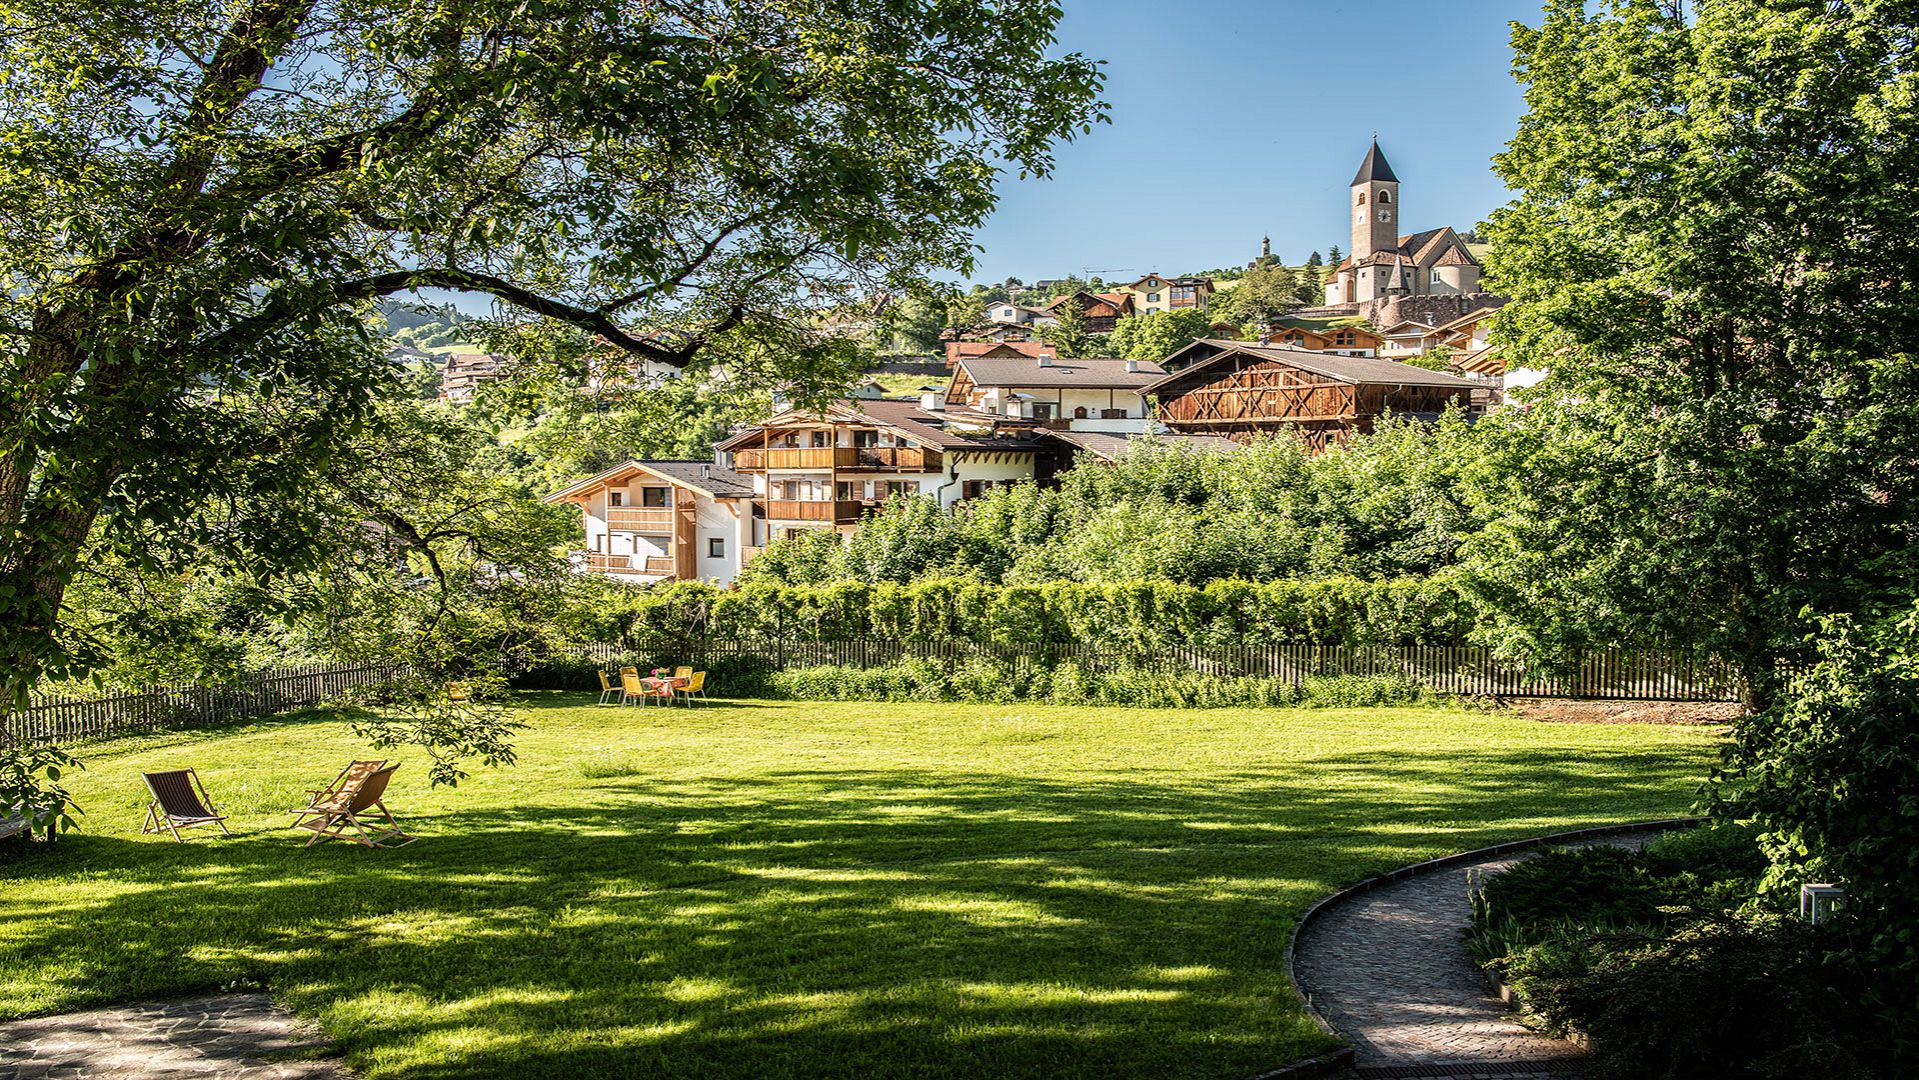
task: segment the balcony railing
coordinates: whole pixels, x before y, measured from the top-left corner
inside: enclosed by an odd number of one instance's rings
[[[836,523],[849,523],[857,521],[867,504],[857,500],[786,500],[774,499],[767,502],[766,516],[770,520],[797,521],[830,521]]]
[[[867,469],[890,469],[920,471],[940,469],[942,463],[940,451],[916,447],[883,447],[874,446],[856,448],[855,464],[842,468]]]
[[[626,554],[612,554],[588,551],[573,551],[572,556],[576,564],[590,571],[619,574],[672,576],[676,574],[676,560],[670,556],[650,556],[638,557]]]
[[[607,509],[607,520],[609,527],[617,530],[650,533],[668,533],[673,530],[673,508],[647,507],[612,507]]]

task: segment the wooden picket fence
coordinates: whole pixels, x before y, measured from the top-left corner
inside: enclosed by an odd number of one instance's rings
[[[1742,681],[1733,665],[1676,651],[1612,649],[1592,651],[1549,673],[1534,672],[1476,646],[1334,646],[1303,644],[1146,648],[1084,643],[993,644],[961,641],[912,641],[849,639],[817,641],[775,640],[721,640],[629,650],[608,643],[588,647],[587,656],[604,664],[648,657],[664,662],[709,665],[726,658],[753,657],[779,669],[819,666],[878,668],[912,658],[950,667],[978,659],[1022,669],[1072,662],[1091,672],[1125,669],[1283,679],[1296,684],[1308,677],[1344,675],[1407,677],[1445,693],[1460,695],[1729,703],[1740,700]]]
[[[242,675],[235,683],[220,685],[185,684],[150,686],[96,698],[45,696],[35,698],[26,709],[12,711],[5,720],[8,735],[21,741],[57,741],[143,732],[165,727],[195,727],[256,718],[322,703],[348,689],[392,678],[393,668],[381,665],[311,665],[267,669]]]

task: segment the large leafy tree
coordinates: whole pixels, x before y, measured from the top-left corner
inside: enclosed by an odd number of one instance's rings
[[[1122,317],[1118,320],[1109,342],[1110,351],[1122,358],[1158,362],[1195,340],[1210,335],[1212,318],[1207,312],[1195,308]]]
[[[13,697],[88,660],[57,632],[64,592],[92,534],[138,549],[142,535],[181,535],[197,525],[220,543],[284,541],[276,556],[292,557],[297,520],[248,538],[219,520],[218,508],[298,490],[338,433],[364,421],[372,391],[391,375],[364,340],[362,316],[376,299],[426,287],[494,297],[509,316],[556,321],[668,365],[719,346],[762,357],[807,349],[808,306],[910,285],[935,265],[967,269],[967,235],[990,208],[1001,168],[1046,173],[1051,145],[1099,118],[1097,66],[1078,56],[1051,57],[1056,5],[869,0],[263,0],[0,0],[0,670]]]
[[[1476,564],[1517,645],[1547,651],[1601,639],[1649,637],[1699,645],[1741,661],[1763,702],[1776,664],[1799,647],[1803,612],[1861,611],[1911,588],[1919,372],[1910,353],[1919,325],[1919,108],[1914,4],[1809,0],[1617,0],[1603,5],[1554,0],[1537,28],[1515,27],[1516,68],[1530,107],[1496,169],[1520,196],[1490,221],[1492,287],[1513,299],[1498,321],[1509,365],[1551,370],[1528,411],[1507,414],[1488,501],[1504,510],[1478,543]]]

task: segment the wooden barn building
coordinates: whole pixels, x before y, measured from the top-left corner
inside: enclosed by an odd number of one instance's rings
[[[1490,393],[1484,383],[1376,357],[1334,355],[1279,346],[1218,339],[1200,339],[1168,357],[1163,366],[1172,373],[1139,390],[1157,401],[1158,419],[1173,431],[1184,434],[1221,436],[1241,441],[1262,434],[1291,431],[1318,449],[1353,434],[1369,432],[1382,414],[1390,413],[1432,419],[1453,405],[1474,415],[1483,411]]]

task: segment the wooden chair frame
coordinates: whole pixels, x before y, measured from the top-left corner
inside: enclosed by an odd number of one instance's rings
[[[217,824],[225,835],[232,835],[225,823],[226,817],[217,812],[195,770],[190,768],[142,774],[152,797],[142,829],[142,834],[170,833],[177,842],[184,843],[180,829]],[[162,793],[162,786],[170,787],[175,778],[182,787]],[[166,805],[169,795],[177,801],[171,808]],[[191,802],[190,806],[177,803],[182,799]],[[160,778],[163,783],[156,785],[156,778]]]
[[[322,789],[305,789],[309,797],[307,808],[293,811],[296,816],[293,826],[300,826],[307,816],[316,813],[312,808],[317,804],[329,801],[350,783],[363,782],[364,778],[385,767],[386,759],[372,760],[353,760]]]
[[[393,763],[357,780],[349,780],[328,804],[314,803],[305,813],[312,815],[312,820],[301,820],[297,825],[315,832],[304,847],[310,847],[324,840],[340,839],[374,848],[397,848],[413,842],[419,838],[406,833],[397,819],[384,804],[383,799],[388,780],[399,765]]]

